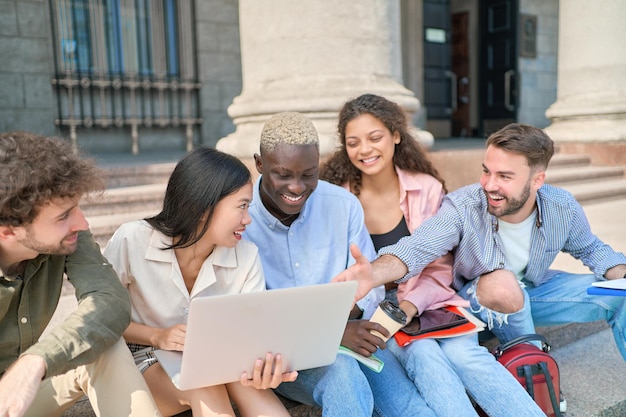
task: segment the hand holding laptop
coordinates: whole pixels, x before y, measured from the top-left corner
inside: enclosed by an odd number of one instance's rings
[[[179,324],[168,328],[158,329],[151,329],[154,333],[154,341],[153,346],[157,347],[161,349],[176,351],[181,351],[183,350],[186,332],[186,324]]]
[[[291,382],[295,381],[298,375],[297,371],[288,372],[282,373],[283,367],[282,356],[279,354],[274,355],[268,352],[266,355],[265,360],[257,359],[254,366],[252,378],[250,379],[246,371],[241,375],[240,383],[244,386],[249,386],[259,389],[277,388],[282,382]]]

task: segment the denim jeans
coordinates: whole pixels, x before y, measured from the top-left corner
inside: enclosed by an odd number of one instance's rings
[[[490,417],[525,417],[545,415],[521,385],[484,347],[479,345],[477,334],[440,339],[424,339],[415,341],[405,347],[401,347],[393,340],[388,343],[388,348],[399,360],[431,409],[439,416],[474,417],[478,416],[466,391]]]
[[[435,413],[429,409],[402,367],[389,350],[379,350],[375,353],[384,363],[383,370],[378,374],[348,356],[338,355],[334,363],[329,366],[299,371],[297,381],[281,384],[275,391],[290,399],[306,404],[321,406],[323,417],[362,417],[366,416],[395,417],[413,416],[436,417]]]
[[[590,322],[600,320],[606,320],[610,326],[620,354],[626,361],[626,297],[599,295],[587,295],[586,290],[597,278],[592,274],[575,274],[552,270],[548,272],[550,279],[539,286],[535,286],[531,283],[524,281],[524,307],[520,311],[510,314],[498,313],[481,306],[475,294],[475,289],[478,279],[471,281],[462,288],[459,294],[470,301],[472,312],[484,321],[489,324],[490,329],[499,340],[504,343],[516,337],[535,332],[535,326],[544,326],[557,325],[575,322]]]

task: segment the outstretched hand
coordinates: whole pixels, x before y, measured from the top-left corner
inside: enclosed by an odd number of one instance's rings
[[[358,281],[358,286],[355,297],[355,302],[366,296],[369,291],[374,287],[374,278],[373,269],[369,260],[362,253],[356,244],[350,244],[350,251],[356,262],[345,270],[332,279],[332,282],[340,282],[354,280]]]
[[[240,383],[244,386],[248,387],[249,386],[259,389],[277,388],[282,382],[291,382],[295,381],[299,373],[295,371],[283,373],[282,355],[276,354],[275,356],[268,352],[266,355],[265,360],[257,359],[254,366],[252,378],[248,376],[247,372],[243,373],[240,379]]]

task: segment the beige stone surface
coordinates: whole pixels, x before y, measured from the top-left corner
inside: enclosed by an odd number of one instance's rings
[[[258,150],[258,142],[263,123],[273,114],[284,111],[296,111],[304,113],[313,121],[320,135],[320,149],[323,154],[334,151],[336,140],[336,119],[338,111],[345,101],[367,92],[382,95],[399,104],[411,115],[419,109],[419,101],[412,92],[403,86],[401,73],[399,0],[364,0],[356,2],[348,0],[266,0],[239,0],[239,7],[243,86],[241,93],[227,110],[236,126],[236,131],[217,142],[217,148],[240,157],[248,158]],[[431,134],[419,130],[418,138],[428,146],[434,141]]]
[[[552,120],[552,125],[545,129],[556,142],[597,142],[626,141],[626,51],[623,46],[623,42],[626,37],[626,27],[623,23],[623,17],[626,13],[626,3],[622,0],[604,0],[599,8],[598,3],[585,0],[568,0],[559,2],[559,27],[557,100],[546,112],[546,116]]]

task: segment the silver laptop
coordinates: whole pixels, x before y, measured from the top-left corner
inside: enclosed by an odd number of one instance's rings
[[[155,354],[177,388],[184,390],[238,381],[245,370],[251,378],[255,359],[265,357],[266,352],[283,355],[283,371],[301,370],[328,365],[334,362],[358,284],[354,281],[350,281],[249,293],[198,298],[191,300],[184,351],[180,352],[157,350]]]

